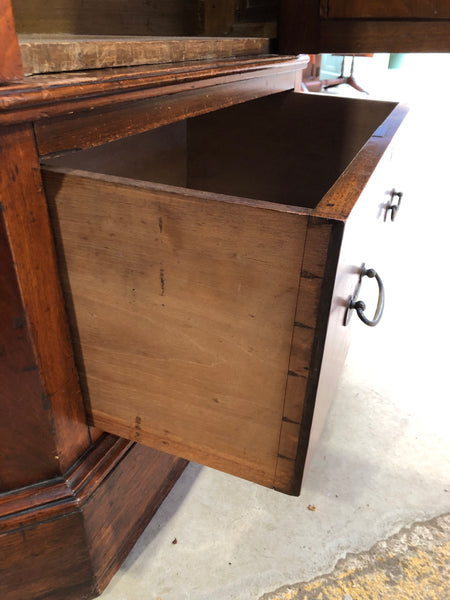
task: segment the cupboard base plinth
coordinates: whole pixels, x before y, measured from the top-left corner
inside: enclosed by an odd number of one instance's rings
[[[93,598],[102,592],[186,466],[188,462],[110,435],[104,435],[63,477],[4,494],[0,499],[0,549],[1,561],[0,596],[5,600],[76,600]]]

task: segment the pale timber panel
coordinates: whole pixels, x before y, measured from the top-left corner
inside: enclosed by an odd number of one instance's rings
[[[139,36],[119,37],[113,36],[19,35],[19,43],[25,75],[128,66],[214,59],[265,54],[269,51],[269,40],[265,38],[228,38],[206,37],[149,37]]]
[[[103,429],[268,486],[274,484],[293,327],[306,230],[307,216],[297,209],[247,201],[221,201],[219,196],[92,174],[43,171],[54,224],[59,254],[68,276],[64,283],[76,333],[75,338],[82,378],[87,389],[93,423]]]

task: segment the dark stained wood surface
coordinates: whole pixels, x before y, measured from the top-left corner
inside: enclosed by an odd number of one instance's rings
[[[78,170],[84,170],[116,176],[183,187],[187,187],[187,162],[186,158],[187,140],[187,121],[183,120],[136,135],[120,139],[107,145],[98,146],[81,152],[74,152],[42,160],[42,166],[63,167]]]
[[[20,83],[9,85],[0,96],[0,124],[9,124],[32,120],[44,119],[50,116],[65,115],[80,111],[89,111],[93,109],[118,103],[172,94],[188,90],[210,88],[214,86],[272,74],[301,70],[308,63],[308,56],[295,57],[266,56],[213,61],[196,61],[184,63],[97,70],[89,72],[41,75],[28,78]]]
[[[120,566],[155,513],[180,476],[187,465],[187,461],[135,443],[117,469],[116,468],[85,504],[83,511],[87,537],[93,569],[95,574],[98,592],[102,592],[114,574]]]
[[[354,158],[350,165],[345,169],[340,178],[339,185],[333,186],[323,198],[315,210],[314,215],[329,218],[333,215],[339,219],[347,219],[367,184],[370,176],[377,166],[410,110],[406,104],[386,103],[386,105],[391,112],[388,119],[382,122],[369,138],[364,146],[364,152]]]
[[[13,368],[21,368],[25,370],[24,380],[19,382],[18,392],[22,387],[22,394],[32,392],[25,379],[33,376],[35,403],[40,404],[36,417],[45,410],[47,425],[51,423],[55,447],[49,458],[52,464],[57,461],[60,471],[66,471],[89,445],[89,437],[73,354],[57,267],[45,196],[43,191],[33,132],[30,124],[2,130],[1,138],[0,185],[0,195],[2,203],[2,216],[24,310],[13,316],[23,329],[24,336],[29,335],[29,357],[12,354]],[[45,429],[40,431],[40,423],[36,420],[34,431],[30,422],[26,433],[27,440],[23,442],[29,449],[36,447],[38,456],[43,435],[47,435]],[[7,396],[12,418],[20,422],[20,406],[14,407],[12,399],[17,391],[5,385],[1,392]],[[20,450],[21,437],[18,430],[14,443],[18,448],[18,456],[22,456],[21,477],[27,472],[26,453]],[[26,411],[26,400],[23,396],[21,408]],[[12,428],[20,428],[19,424],[15,423]]]
[[[0,214],[0,287],[2,291],[0,297],[0,403],[1,407],[0,432],[1,445],[0,460],[0,493],[6,491],[52,477],[58,472],[58,462],[55,457],[56,449],[51,433],[51,418],[42,401],[44,390],[41,383],[29,334],[24,310],[21,300],[3,221]]]
[[[198,0],[129,0],[110,0],[106,1],[90,0],[75,1],[71,0],[48,0],[45,4],[30,0],[12,0],[18,31],[22,33],[66,33],[84,35],[108,35],[112,36],[135,35],[149,36],[154,35],[167,36],[200,35],[204,29],[203,21],[204,17],[203,4]]]
[[[223,36],[230,35],[236,16],[237,0],[223,0],[220,2],[216,2],[213,0],[205,0],[204,4],[205,8],[204,23],[206,35],[214,35]]]
[[[126,37],[98,36],[77,36],[21,35],[19,39],[23,67],[25,75],[48,73],[78,71],[116,67],[130,67],[136,65],[146,65],[187,61],[206,60],[267,54],[269,50],[269,42],[268,38],[229,37],[225,38],[209,37],[162,37],[130,36]]]
[[[13,14],[12,13],[10,0],[0,0],[0,30],[1,34],[0,41],[0,83],[19,80],[23,77],[23,72],[20,53],[15,30]]]
[[[321,54],[319,49],[321,38],[320,21],[319,0],[280,0],[278,36],[278,51],[283,54],[295,54],[302,52],[313,54]]]
[[[188,184],[191,188],[314,209],[378,126],[388,115],[396,104],[370,101],[360,102],[347,99],[294,93],[288,91],[241,104],[188,121]]]
[[[349,21],[343,20],[325,20],[322,25],[321,40],[319,44],[320,52],[332,52],[363,53],[380,52],[403,53],[424,52],[422,53],[450,52],[450,20],[434,21],[399,21],[353,20]]]
[[[79,600],[83,598],[90,599],[97,595],[91,569],[89,553],[85,539],[85,533],[81,514],[75,511],[60,519],[47,521],[29,529],[19,528],[0,535],[0,557],[2,568],[0,583],[0,592],[3,600],[21,600],[35,598],[50,600]]]
[[[50,480],[41,486],[25,488],[0,497],[0,563],[1,567],[0,594],[3,600],[22,600],[26,598],[42,598],[54,600],[74,600],[94,598],[102,591],[186,466],[186,461],[132,443],[107,434],[63,477]]]
[[[391,3],[374,2],[370,4],[377,5],[377,12],[387,11],[386,18],[356,18],[342,19],[328,18],[328,9],[332,10],[333,0],[306,0],[281,0],[279,23],[279,52],[289,54],[307,52],[313,54],[328,53],[417,52],[450,52],[450,26],[448,2],[438,5],[439,19],[432,20],[422,17],[416,19],[402,18],[389,20]],[[416,10],[420,4],[428,14],[430,3],[417,3],[412,1],[403,3],[406,12]],[[344,3],[339,0],[337,5],[354,5],[359,2]],[[361,14],[361,7],[357,9],[357,16]]]
[[[292,89],[295,82],[295,71],[288,68],[284,71],[267,76],[257,73],[245,79],[230,77],[221,85],[153,98],[128,103],[111,105],[103,109],[81,112],[72,116],[42,120],[34,124],[39,152],[42,156],[63,152],[68,150],[88,148],[149,130],[173,122],[264,96]]]
[[[56,518],[72,512],[81,504],[86,502],[125,455],[133,447],[133,442],[102,433],[101,438],[65,473],[61,476],[51,478],[32,485],[13,490],[9,493],[0,496],[0,532],[4,533],[22,527],[30,527],[38,523]]]
[[[378,19],[446,19],[450,18],[450,3],[446,0],[390,0],[390,2],[380,2],[377,0],[321,0],[322,6],[322,14],[328,18],[347,19],[357,19],[361,18]]]

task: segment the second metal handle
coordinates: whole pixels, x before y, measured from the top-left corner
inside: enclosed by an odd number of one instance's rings
[[[386,208],[384,219],[386,222],[389,211],[391,211],[391,221],[394,221],[400,208],[403,196],[403,192],[397,192],[395,189],[390,192],[391,198],[389,203]],[[397,196],[398,199],[397,204],[393,204],[393,199]]]

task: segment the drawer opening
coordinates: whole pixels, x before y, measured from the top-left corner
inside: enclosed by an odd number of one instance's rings
[[[369,138],[395,107],[396,103],[302,94],[288,92],[277,94],[181,121],[91,149],[46,160],[44,164],[83,170],[197,190],[314,209]]]

